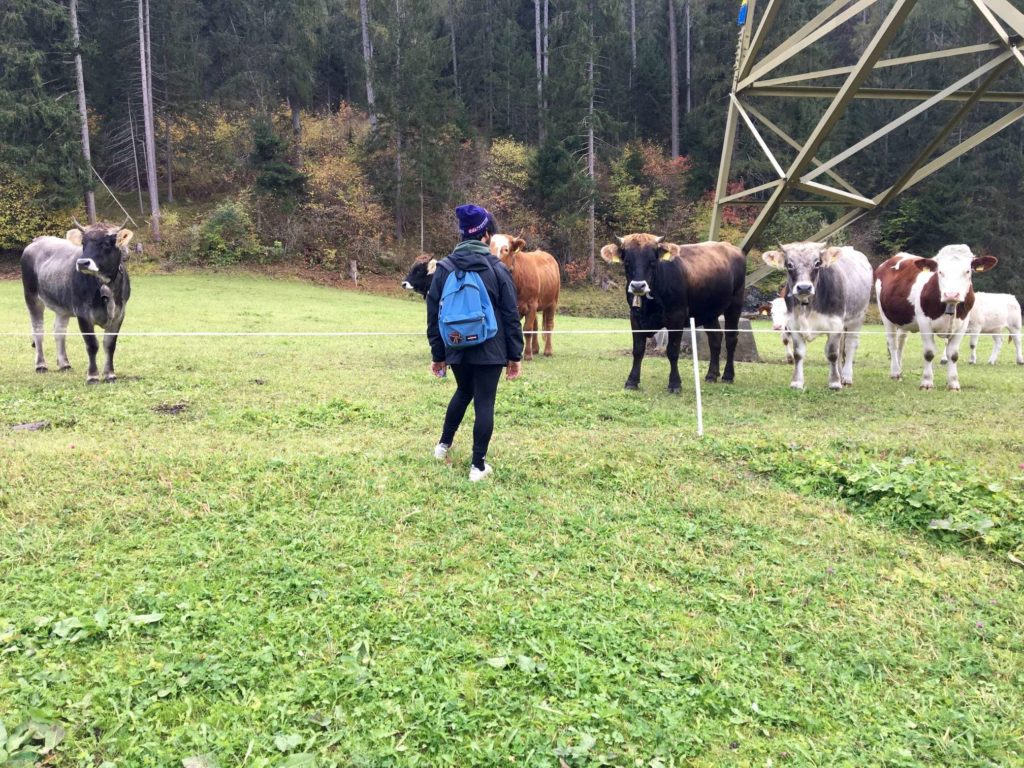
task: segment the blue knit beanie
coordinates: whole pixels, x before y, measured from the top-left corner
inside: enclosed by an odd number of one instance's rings
[[[460,233],[463,238],[479,238],[487,231],[495,232],[497,228],[494,218],[485,208],[471,204],[467,204],[458,207],[455,211]]]

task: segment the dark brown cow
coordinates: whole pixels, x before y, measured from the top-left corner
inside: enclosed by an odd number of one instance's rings
[[[539,352],[539,344],[537,328],[537,312],[543,313],[544,356],[552,356],[552,334],[560,292],[560,272],[557,262],[552,255],[544,251],[523,251],[526,242],[521,238],[515,238],[500,234],[491,236],[490,245],[491,253],[501,259],[511,272],[517,293],[519,314],[524,320],[524,333],[526,337],[525,360],[531,360],[533,355]]]
[[[682,246],[663,242],[663,237],[642,233],[627,236],[601,248],[601,258],[610,263],[623,263],[627,282],[626,297],[629,304],[633,334],[633,366],[625,384],[626,389],[638,389],[647,338],[663,327],[669,329],[666,354],[670,363],[669,392],[678,394],[681,390],[678,361],[682,332],[692,316],[696,324],[706,328],[710,354],[710,363],[705,379],[711,382],[718,381],[722,337],[718,316],[725,315],[727,360],[721,379],[726,383],[734,380],[734,358],[738,337],[738,324],[744,298],[746,259],[738,248],[726,242],[707,242]]]
[[[881,264],[874,272],[876,298],[886,331],[891,363],[891,379],[902,379],[902,356],[907,334],[920,331],[924,349],[924,368],[920,388],[929,390],[934,388],[933,362],[936,352],[935,334],[946,338],[947,388],[956,391],[960,390],[957,368],[960,345],[968,329],[967,319],[975,302],[971,271],[984,272],[996,266],[998,259],[993,256],[976,257],[966,245],[952,245],[942,248],[932,260],[901,252]]]

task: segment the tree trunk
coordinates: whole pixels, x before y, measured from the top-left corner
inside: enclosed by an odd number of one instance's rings
[[[455,17],[455,7],[454,0],[448,0],[449,19],[450,35],[452,58],[453,76],[457,99],[461,100],[461,92],[459,78],[458,68],[457,45],[455,29],[456,18]]]
[[[677,51],[675,0],[668,0],[668,19],[670,62],[671,116],[671,155],[673,159],[679,157],[679,113]]]
[[[637,65],[637,46],[636,23],[636,0],[630,0],[630,34],[631,56],[631,63],[630,82],[631,86],[633,73]]]
[[[595,138],[594,131],[595,109],[595,85],[594,66],[595,50],[594,0],[590,0],[590,19],[589,32],[590,42],[587,66],[587,77],[589,94],[587,144],[588,177],[590,181],[589,226],[588,272],[592,281],[596,281],[596,219]]]
[[[173,161],[171,131],[171,120],[168,118],[165,122],[165,140],[166,156],[167,200],[167,204],[173,204],[174,200],[173,193]]]
[[[130,126],[135,176],[138,198],[140,217],[145,215],[144,203],[142,195],[141,184],[141,179],[138,160],[137,143],[136,139],[137,137],[131,102],[131,97],[129,94],[128,101],[128,114]]]
[[[546,139],[546,117],[544,107],[543,64],[544,58],[542,36],[541,0],[534,0],[535,34],[536,85],[537,95],[538,123],[538,133],[539,143],[543,144]]]
[[[396,139],[395,171],[396,175],[395,200],[395,229],[397,242],[400,247],[403,240],[404,219],[403,204],[403,167],[402,162],[403,132],[402,106],[398,96],[398,90],[396,89],[394,102]],[[404,21],[402,11],[401,0],[395,0],[396,40],[395,83],[400,83],[402,76],[402,58],[403,44],[402,33]]]
[[[375,131],[377,127],[377,118],[373,80],[372,64],[373,52],[369,29],[369,19],[368,0],[359,0],[363,57],[365,69],[366,94],[370,128]]]
[[[83,68],[80,46],[80,42],[77,7],[77,0],[70,0],[70,18],[73,34],[78,103],[81,122],[81,137],[83,157],[86,165],[86,173],[89,179],[84,197],[88,222],[93,225],[96,221],[95,195],[91,188],[92,172],[90,140]]]
[[[291,121],[294,139],[297,143],[301,142],[301,136],[302,132],[301,127],[301,112],[297,100],[290,100],[291,116]]]
[[[146,166],[147,184],[150,201],[151,223],[151,233],[156,241],[160,242],[160,210],[157,184],[155,138],[153,119],[150,66],[146,20],[148,16],[148,0],[139,0],[138,15],[140,46],[140,59],[144,120],[144,157]]]
[[[685,65],[686,113],[689,114],[692,109],[692,55],[691,36],[692,30],[690,10],[691,5],[690,0],[685,0],[685,23],[686,45]]]
[[[549,10],[550,0],[544,0],[544,9],[543,24],[544,28],[543,39],[543,73],[544,87],[543,104],[545,119],[549,115],[548,104],[548,88],[547,88],[549,72]],[[546,133],[546,124],[545,126],[545,135]]]

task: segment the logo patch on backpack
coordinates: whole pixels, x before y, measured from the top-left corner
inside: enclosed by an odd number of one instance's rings
[[[497,334],[497,323],[490,297],[479,272],[456,270],[450,273],[445,281],[439,306],[438,324],[441,336],[448,348],[459,349],[475,346],[483,343]]]

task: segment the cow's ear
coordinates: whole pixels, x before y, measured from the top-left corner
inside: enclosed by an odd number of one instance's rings
[[[994,268],[998,262],[998,258],[991,255],[987,255],[985,256],[977,257],[973,259],[971,265],[973,270],[977,272],[985,272]]]
[[[779,269],[783,268],[784,262],[784,253],[780,251],[767,251],[762,253],[762,260],[768,265]]]
[[[667,261],[672,259],[679,255],[680,251],[680,246],[673,243],[661,243],[660,248],[662,252],[661,259]]]
[[[427,274],[432,276],[435,272],[437,267],[437,259],[430,259],[427,264]]]
[[[77,229],[71,229],[66,232],[65,239],[77,246],[81,246],[83,242],[82,232]]]
[[[935,260],[926,258],[920,258],[914,263],[921,272],[934,272],[938,270],[938,264]],[[894,269],[899,267],[897,265]]]
[[[119,249],[125,249],[133,237],[134,233],[130,230],[126,229],[120,229],[117,233],[116,240],[116,244]]]
[[[600,255],[603,260],[608,263],[621,263],[621,250],[617,244],[608,244],[601,248]]]
[[[821,252],[821,259],[822,265],[828,267],[833,265],[843,254],[843,249],[840,247],[829,247],[823,249]]]
[[[511,252],[514,253],[523,249],[526,245],[526,241],[522,238],[512,238],[510,242],[511,242]]]

